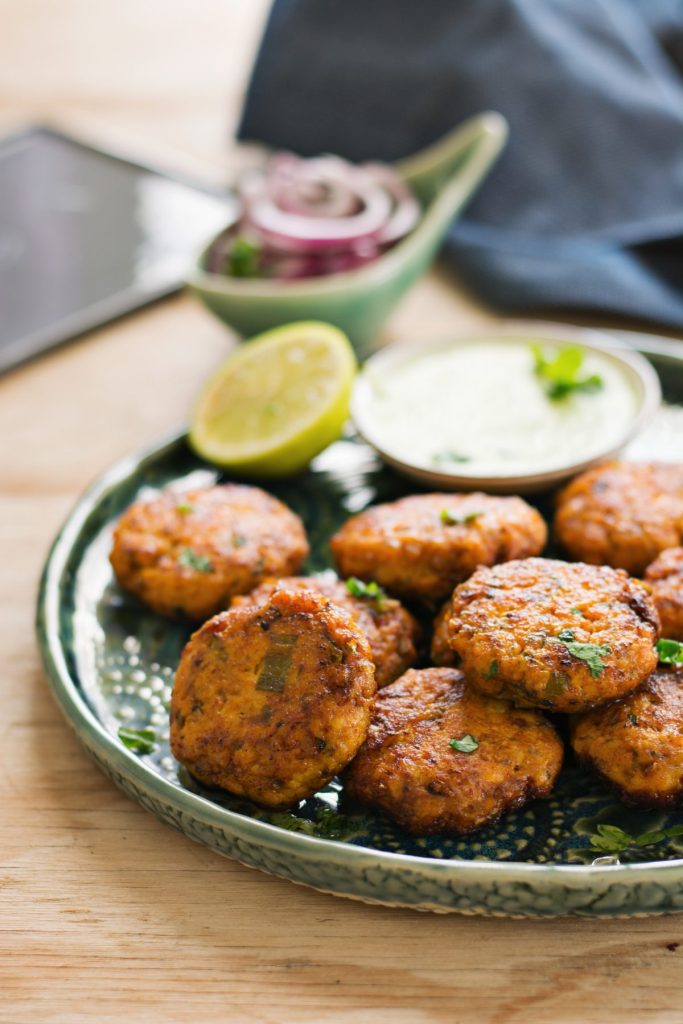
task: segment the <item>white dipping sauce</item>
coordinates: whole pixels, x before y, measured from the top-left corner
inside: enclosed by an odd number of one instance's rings
[[[600,391],[575,391],[560,400],[549,399],[544,382],[534,371],[533,340],[471,340],[417,354],[413,348],[405,358],[369,367],[364,372],[363,430],[371,441],[393,458],[424,469],[495,476],[548,471],[618,446],[639,408],[640,398],[635,382],[619,362],[593,349],[585,349],[580,378],[597,373],[604,383]],[[541,340],[541,347],[551,358],[564,345]]]

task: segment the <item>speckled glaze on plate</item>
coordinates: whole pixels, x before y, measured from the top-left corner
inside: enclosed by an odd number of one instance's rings
[[[216,480],[216,472],[197,459],[180,436],[144,455],[121,462],[102,477],[78,503],[54,545],[45,568],[38,605],[38,637],[54,697],[92,758],[119,787],[165,822],[216,851],[254,867],[340,896],[431,911],[543,917],[569,914],[607,916],[656,914],[683,910],[683,838],[650,849],[621,864],[593,865],[589,837],[601,821],[637,832],[679,822],[682,816],[628,811],[590,777],[568,763],[553,795],[503,819],[496,825],[465,839],[412,839],[380,815],[346,803],[334,783],[291,814],[273,814],[226,795],[204,790],[179,770],[168,750],[167,711],[175,664],[190,630],[152,615],[115,585],[107,559],[113,521],[131,501],[166,485],[182,486]],[[411,486],[380,464],[371,450],[349,437],[322,453],[305,476],[267,486],[304,517],[311,540],[310,572],[329,566],[328,537],[342,520],[370,503],[406,494]],[[683,409],[669,406],[635,444],[634,453],[683,458]],[[670,402],[683,402],[683,357],[672,348],[665,356],[651,353]],[[116,736],[120,724],[156,730],[159,749],[142,756],[127,750]]]

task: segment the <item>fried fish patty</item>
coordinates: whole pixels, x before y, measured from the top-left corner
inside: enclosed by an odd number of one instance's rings
[[[432,637],[430,649],[430,658],[433,665],[441,667],[457,667],[460,661],[459,657],[451,646],[450,641],[449,623],[451,615],[451,601],[447,600],[443,605],[434,620]]]
[[[466,834],[494,821],[503,814],[550,792],[561,767],[564,748],[552,725],[538,711],[518,709],[508,703],[483,696],[466,684],[463,674],[455,669],[434,668],[410,671],[378,694],[368,737],[344,775],[345,788],[351,796],[388,814],[412,834]],[[469,737],[478,745],[470,753],[455,750],[450,741]]]
[[[376,687],[370,647],[363,633],[350,616],[324,596],[308,590],[276,589],[266,604],[245,604],[211,618],[194,634],[183,651],[176,676],[171,705],[171,751],[197,780],[273,808],[286,807],[313,794],[351,761],[366,736]]]
[[[168,490],[149,501],[136,502],[123,513],[115,531],[110,560],[119,583],[155,611],[171,618],[188,618],[198,622],[225,608],[233,596],[250,591],[265,578],[292,574],[300,568],[309,551],[303,523],[286,505],[259,488],[233,484],[179,492]]]
[[[266,581],[248,595],[234,599],[233,606],[249,602],[260,604],[267,603],[276,589],[312,590],[325,596],[342,608],[352,617],[369,641],[375,668],[375,677],[378,688],[383,687],[398,677],[416,662],[421,631],[417,620],[395,599],[363,599],[352,596],[345,583],[333,577],[323,575],[310,577],[289,577],[274,581]]]
[[[465,579],[480,565],[488,565],[539,553],[545,545],[547,534],[545,523],[538,512],[519,497],[494,497],[482,493],[462,494],[436,494],[411,495],[391,503],[373,506],[349,519],[331,540],[331,547],[341,575],[376,581],[390,592],[404,598],[435,602],[442,600],[450,594],[455,584]]]
[[[594,770],[616,790],[624,802],[646,808],[663,808],[683,805],[683,671],[659,667],[639,689],[625,698],[576,718],[572,726],[572,746],[579,759]]]
[[[555,524],[555,532],[558,540],[571,557],[592,564],[605,564],[624,569],[634,575],[640,575],[662,550],[683,544],[683,465],[675,464],[611,461],[583,473],[570,482],[559,494]]]
[[[661,622],[663,636],[683,642],[683,546],[664,550],[647,569],[644,578],[651,588],[653,599],[658,611]]]
[[[656,667],[657,657],[654,646],[659,634],[659,620],[646,586],[621,570],[556,560],[533,558],[480,569],[453,592],[450,639],[468,678],[484,693],[513,700],[518,704],[568,712],[584,711],[628,694],[644,681]]]

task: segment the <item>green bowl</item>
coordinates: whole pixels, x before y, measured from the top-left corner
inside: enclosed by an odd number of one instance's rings
[[[315,278],[291,281],[234,278],[208,272],[204,269],[207,254],[214,240],[202,252],[187,285],[217,317],[247,338],[284,323],[300,320],[322,320],[334,324],[347,333],[361,358],[369,353],[377,333],[401,297],[429,266],[439,249],[453,220],[472,196],[497,158],[507,139],[507,123],[501,115],[489,112],[473,117],[428,148],[399,163],[396,168],[425,206],[419,226],[386,254],[367,266],[352,271]]]

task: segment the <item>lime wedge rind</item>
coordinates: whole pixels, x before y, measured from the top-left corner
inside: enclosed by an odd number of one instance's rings
[[[247,342],[220,365],[204,386],[191,418],[190,444],[202,457],[226,469],[248,476],[287,476],[304,469],[317,454],[340,436],[347,418],[357,363],[347,336],[331,325],[320,322],[302,322],[277,328]]]

